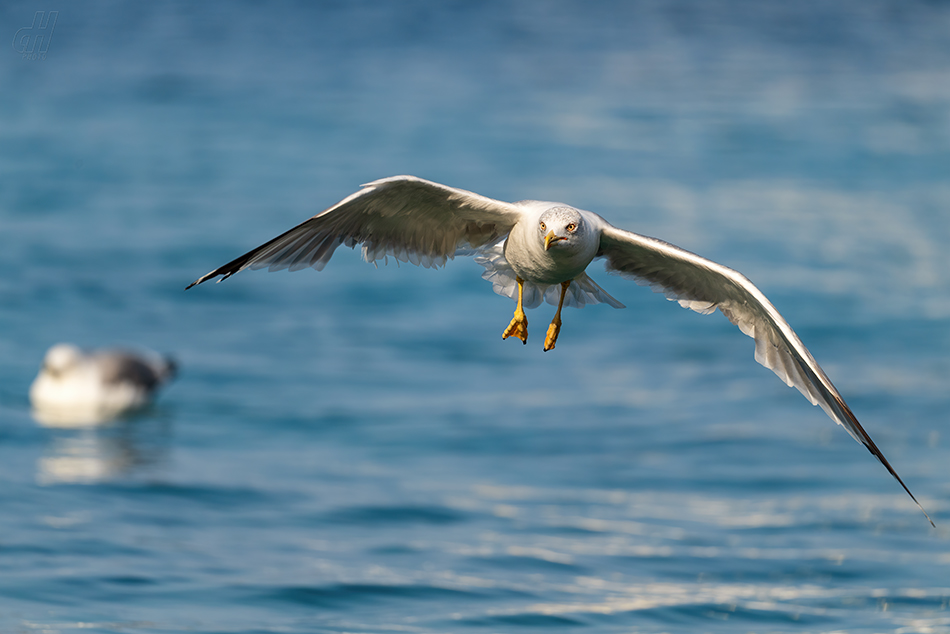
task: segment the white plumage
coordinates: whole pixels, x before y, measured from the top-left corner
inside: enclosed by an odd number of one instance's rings
[[[527,339],[527,320],[520,307],[533,308],[544,300],[559,307],[544,347],[553,349],[560,326],[560,304],[579,307],[603,302],[620,309],[623,305],[600,288],[585,272],[594,258],[605,258],[607,270],[653,288],[685,307],[705,315],[718,310],[755,341],[755,359],[816,404],[876,456],[910,496],[914,497],[856,418],[817,362],[767,298],[743,274],[665,242],[614,227],[599,215],[559,203],[535,201],[509,203],[410,176],[396,176],[371,182],[340,202],[259,247],[196,280],[188,288],[218,276],[226,278],[246,268],[297,269],[309,267],[322,270],[337,247],[362,245],[364,258],[370,262],[392,256],[398,260],[428,267],[440,266],[455,255],[472,255],[486,270],[482,277],[492,282],[495,293],[517,299],[522,294],[512,323],[503,335]]]
[[[62,343],[54,346],[46,353],[40,372],[30,387],[29,395],[35,418],[42,423],[52,425],[86,425],[104,422],[147,405],[157,390],[175,375],[175,364],[171,360],[152,354],[141,354],[123,350],[102,350],[85,352],[72,344]]]

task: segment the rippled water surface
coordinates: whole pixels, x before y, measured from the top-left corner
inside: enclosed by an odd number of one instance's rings
[[[122,3],[42,1],[0,7],[0,311],[0,631],[7,632],[912,632],[950,632],[948,391],[950,356],[950,7],[926,2],[306,3]],[[719,315],[702,317],[593,265],[592,276],[628,308],[567,310],[557,350],[540,350],[551,306],[532,311],[529,345],[499,339],[513,309],[464,257],[439,270],[369,265],[342,248],[324,272],[244,272],[222,284],[182,290],[191,281],[381,176],[413,174],[505,200],[555,199],[600,213],[621,227],[657,236],[743,271],[772,299],[831,377],[874,439],[938,524],[935,531],[882,466],[848,435],[752,359],[753,343]],[[149,411],[108,425],[78,429],[46,428],[32,418],[26,393],[47,347],[60,340],[87,346],[141,345],[175,355],[183,371]],[[58,11],[45,54],[27,60],[17,47],[39,11]]]

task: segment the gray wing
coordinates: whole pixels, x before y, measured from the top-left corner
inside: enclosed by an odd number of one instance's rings
[[[608,271],[631,277],[639,283],[648,285],[685,307],[704,314],[719,310],[744,333],[755,340],[755,360],[772,370],[790,386],[794,386],[813,404],[819,405],[836,422],[844,427],[853,438],[864,445],[885,467],[923,511],[916,499],[860,424],[835,387],[790,326],[769,301],[746,277],[738,272],[665,242],[616,228],[598,216],[602,231],[599,256],[606,257]]]
[[[520,208],[515,205],[410,176],[396,176],[367,183],[357,192],[268,242],[196,280],[188,288],[220,275],[224,279],[246,268],[257,269],[267,267],[272,271],[288,268],[293,271],[309,267],[322,270],[337,247],[363,245],[364,258],[371,262],[390,254],[399,260],[430,267],[442,265],[462,247],[478,248],[506,235],[522,215]]]
[[[135,385],[150,390],[171,379],[176,371],[176,363],[170,359],[145,359],[134,353],[121,350],[108,350],[91,354],[88,360],[98,366],[103,382],[111,385],[126,383]]]

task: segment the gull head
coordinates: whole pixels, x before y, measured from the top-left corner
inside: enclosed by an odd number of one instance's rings
[[[82,353],[79,348],[71,344],[61,343],[50,348],[45,356],[43,364],[43,369],[50,374],[54,376],[59,376],[78,365],[82,357]]]
[[[538,227],[539,235],[543,243],[546,252],[552,249],[574,251],[583,246],[583,241],[588,231],[588,227],[581,213],[576,209],[569,207],[554,207],[545,211],[540,217]]]

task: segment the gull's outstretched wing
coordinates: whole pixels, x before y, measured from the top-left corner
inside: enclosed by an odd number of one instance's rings
[[[599,255],[606,258],[608,271],[631,277],[639,283],[650,286],[685,307],[707,315],[718,309],[744,333],[755,340],[755,360],[772,370],[790,386],[794,386],[813,404],[820,405],[833,420],[844,427],[853,438],[864,445],[885,467],[917,504],[933,525],[932,521],[851,411],[835,387],[790,326],[765,296],[742,274],[663,241],[618,229],[597,216],[602,232]]]
[[[507,234],[523,213],[518,206],[410,176],[396,176],[367,183],[356,193],[266,243],[196,280],[189,288],[220,275],[224,279],[246,268],[257,269],[267,267],[272,271],[288,268],[293,271],[309,267],[322,270],[339,245],[353,247],[362,243],[364,259],[371,262],[390,254],[399,260],[430,267],[443,265],[459,248],[483,246]]]

